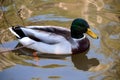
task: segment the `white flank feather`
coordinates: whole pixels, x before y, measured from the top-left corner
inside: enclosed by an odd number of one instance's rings
[[[57,54],[71,54],[72,53],[71,50],[71,44],[65,40],[64,39],[60,42],[56,44],[52,45],[40,42],[36,42],[33,40],[27,37],[25,37],[19,40],[21,44],[22,42],[23,45],[27,45],[31,44],[33,45],[28,46],[26,47],[31,48],[38,51],[42,53],[46,53]],[[64,41],[63,42],[63,40],[64,40]],[[32,43],[33,43],[33,44],[32,44]]]

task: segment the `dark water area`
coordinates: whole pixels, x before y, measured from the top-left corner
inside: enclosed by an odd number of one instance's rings
[[[1,3],[0,10],[0,55],[0,80],[119,80],[120,70],[120,15],[120,0],[7,0],[0,0],[0,5]],[[19,25],[25,26],[34,25],[48,25],[61,26],[66,28],[70,28],[70,27],[72,20],[79,17],[84,19],[88,21],[89,24],[91,29],[99,36],[99,39],[93,39],[88,36],[88,37],[90,41],[91,45],[89,50],[83,53],[72,55],[46,55],[42,54],[37,57],[33,56],[32,54],[34,51],[24,48],[18,49],[14,51],[10,51],[2,53],[2,51],[6,50],[13,49],[19,44],[16,38],[12,35],[8,29],[9,27]],[[1,67],[8,64],[14,64],[3,68]]]

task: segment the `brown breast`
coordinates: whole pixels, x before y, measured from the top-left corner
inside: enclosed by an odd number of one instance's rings
[[[79,45],[78,48],[72,49],[72,52],[73,54],[80,53],[84,52],[89,49],[90,45],[90,43],[87,37],[86,38],[79,41],[78,42]]]

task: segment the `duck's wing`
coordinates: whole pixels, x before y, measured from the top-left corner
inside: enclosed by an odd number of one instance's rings
[[[55,26],[28,26],[27,28],[34,30],[38,32],[42,32],[41,31],[45,32],[45,34],[56,35],[57,36],[61,36],[65,38],[67,40],[69,40],[71,37],[70,30],[66,28]]]

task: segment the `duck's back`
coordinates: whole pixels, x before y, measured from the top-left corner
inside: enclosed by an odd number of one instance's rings
[[[27,28],[29,28],[33,30],[46,32],[49,33],[51,33],[51,35],[57,35],[62,36],[68,40],[70,39],[68,38],[71,38],[70,30],[69,29],[57,26],[27,26]]]

